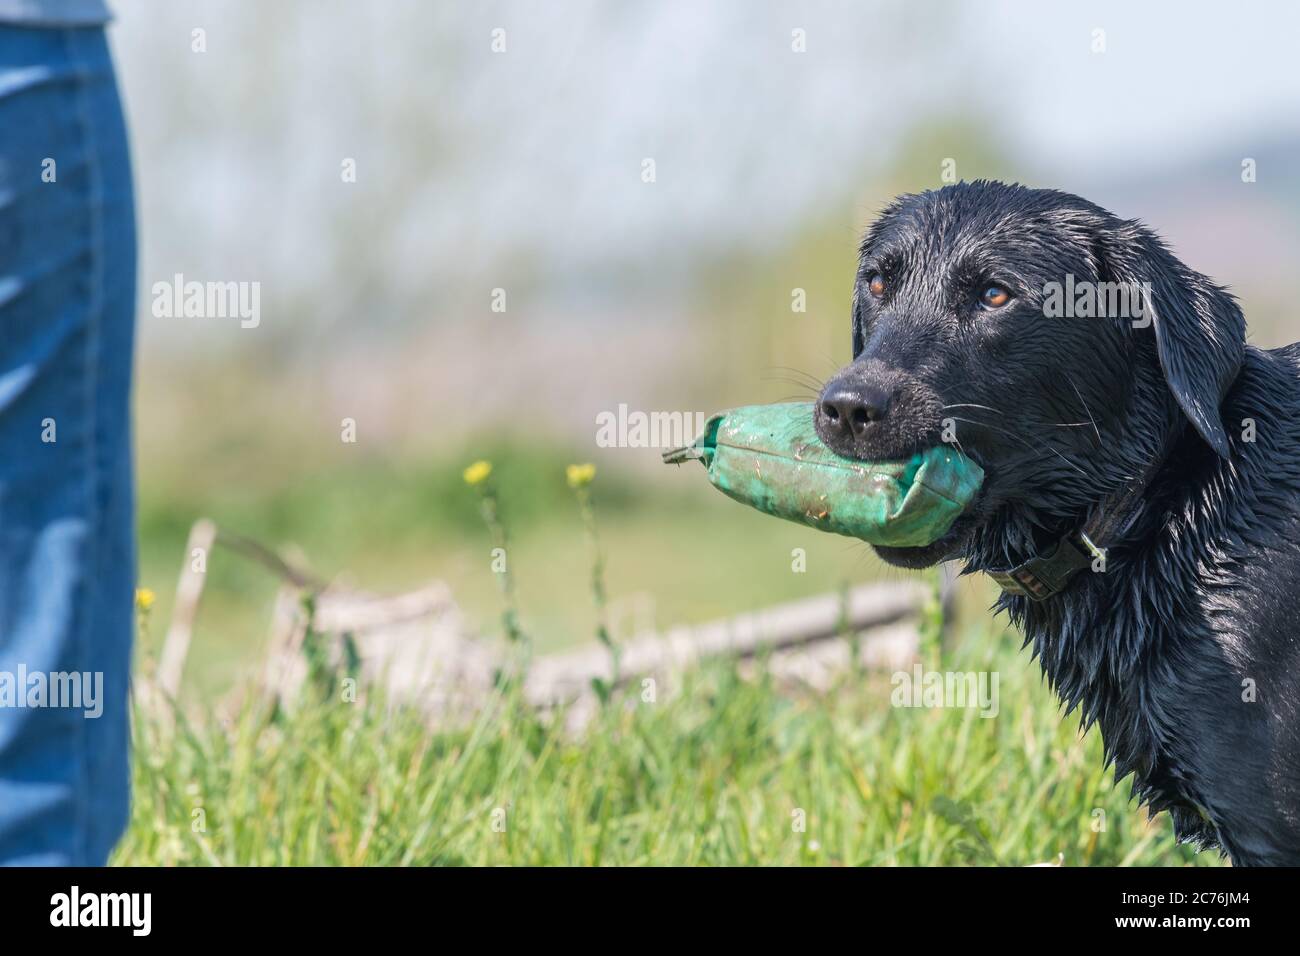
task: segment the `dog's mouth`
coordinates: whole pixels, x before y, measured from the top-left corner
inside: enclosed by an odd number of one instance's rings
[[[929,544],[921,545],[888,545],[872,543],[873,550],[888,564],[909,569],[923,569],[960,555],[972,534],[985,524],[988,518],[984,507],[987,500],[986,487],[991,478],[981,462],[972,455],[966,455],[984,470],[983,486],[978,489],[943,534]],[[908,458],[896,460],[906,462]]]
[[[946,441],[939,419],[912,408],[912,414],[902,414],[891,420],[888,427],[866,429],[864,434],[850,437],[842,433],[837,434],[827,422],[814,418],[818,435],[831,450],[841,457],[877,464],[902,464],[938,447],[953,448],[984,471],[983,485],[987,487],[990,477],[980,454]],[[985,487],[981,487],[942,535],[930,543],[922,545],[871,545],[881,558],[891,565],[915,569],[928,567],[959,554],[971,533],[986,521],[982,506],[985,499]]]
[[[878,545],[872,546],[881,559],[891,565],[911,569],[922,569],[959,556],[969,537],[985,523],[988,517],[984,512],[987,485],[992,479],[985,467],[985,487],[980,489],[944,534],[928,545],[901,547]],[[972,460],[984,467],[983,463],[971,455]]]
[[[920,569],[929,567],[956,556],[968,536],[979,524],[971,513],[967,512],[960,516],[943,536],[929,545],[912,547],[893,547],[873,544],[874,551],[888,564],[909,569]]]

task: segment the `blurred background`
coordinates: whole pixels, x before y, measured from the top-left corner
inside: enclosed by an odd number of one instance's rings
[[[1065,189],[1155,226],[1188,264],[1233,287],[1259,346],[1300,339],[1290,283],[1300,256],[1300,73],[1293,65],[1300,7],[1241,2],[1229,18],[1213,3],[1041,3],[515,2],[118,0],[112,34],[133,137],[142,241],[137,420],[143,584],[158,592],[145,654],[162,635],[190,524],[202,515],[280,548],[297,548],[320,573],[383,592],[444,578],[478,631],[495,636],[500,606],[476,496],[460,476],[469,461],[492,460],[509,529],[524,624],[543,650],[592,639],[587,547],[563,466],[590,460],[617,629],[695,621],[890,575],[865,545],[768,519],[717,497],[698,469],[664,469],[658,447],[597,447],[600,413],[697,412],[813,394],[806,382],[824,379],[849,358],[848,309],[857,243],[865,226],[892,195],[985,176]],[[187,680],[203,693],[221,691],[261,662],[276,582],[253,565],[214,555]],[[154,316],[151,287],[181,274],[188,281],[259,282],[261,322]],[[985,580],[960,582],[962,613],[982,616],[994,593]],[[806,572],[792,571],[792,548],[807,549]],[[343,419],[356,421],[356,442],[342,441]]]

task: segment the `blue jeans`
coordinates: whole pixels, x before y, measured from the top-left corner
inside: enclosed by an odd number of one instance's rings
[[[102,865],[126,826],[129,803],[129,676],[136,572],[129,398],[132,363],[136,257],[132,188],[125,128],[103,29],[37,29],[0,26],[0,864]]]

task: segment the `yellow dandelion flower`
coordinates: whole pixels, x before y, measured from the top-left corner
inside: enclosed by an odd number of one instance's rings
[[[466,483],[471,486],[477,486],[482,484],[490,476],[492,469],[491,463],[485,460],[480,460],[475,462],[466,468],[463,473],[463,478]]]
[[[143,611],[147,611],[154,605],[156,598],[155,594],[150,588],[137,588],[135,594],[135,602],[137,607]]]
[[[566,469],[566,479],[570,488],[577,489],[590,484],[596,473],[596,467],[590,463],[582,464],[569,464]]]

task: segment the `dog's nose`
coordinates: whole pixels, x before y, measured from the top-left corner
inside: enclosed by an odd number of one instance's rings
[[[824,420],[831,430],[840,432],[846,436],[861,437],[870,423],[882,420],[887,414],[891,397],[884,389],[869,385],[858,384],[846,385],[833,386],[821,398],[820,408]]]

